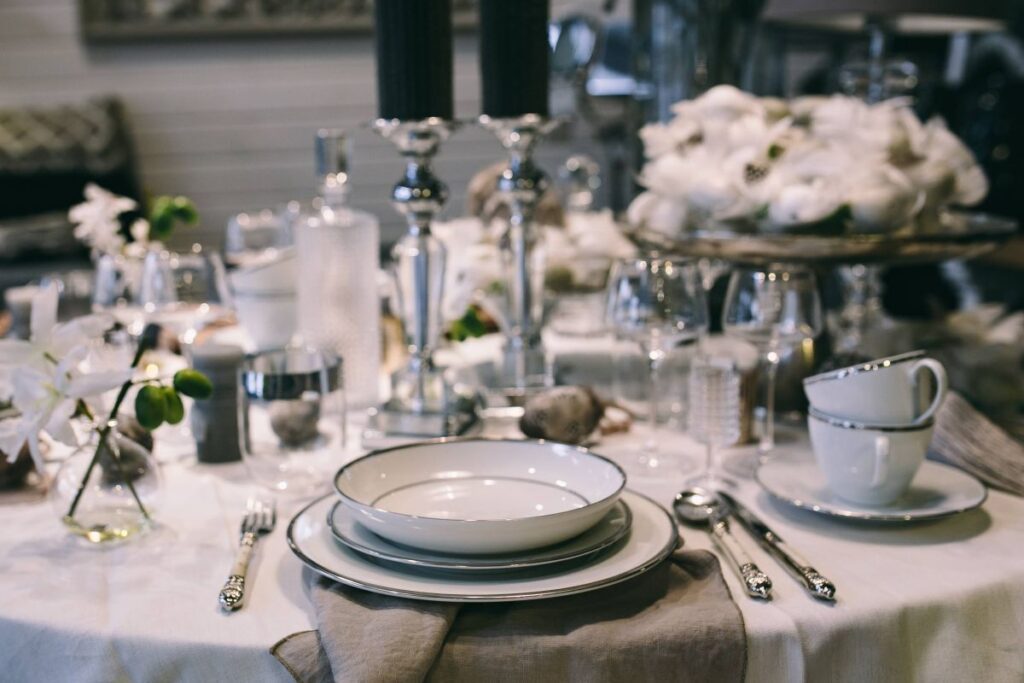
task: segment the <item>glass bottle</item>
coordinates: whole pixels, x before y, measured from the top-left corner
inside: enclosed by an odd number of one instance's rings
[[[299,330],[304,343],[339,354],[345,363],[345,390],[350,405],[361,409],[377,404],[379,383],[380,341],[380,316],[377,280],[379,265],[379,225],[375,216],[347,207],[348,181],[348,143],[343,130],[323,129],[316,134],[316,163],[320,191],[311,211],[296,221],[294,237],[298,262],[298,280],[297,285]]]

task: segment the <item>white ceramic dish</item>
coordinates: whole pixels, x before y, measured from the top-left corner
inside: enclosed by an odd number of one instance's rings
[[[287,530],[289,547],[307,566],[330,579],[368,591],[414,599],[456,602],[501,602],[543,599],[580,593],[612,585],[639,575],[659,564],[678,546],[678,536],[675,524],[663,508],[649,499],[627,490],[622,496],[633,512],[633,522],[630,533],[625,541],[581,564],[563,565],[543,574],[466,576],[447,573],[425,572],[393,565],[380,564],[338,543],[330,531],[326,516],[336,501],[335,496],[326,496],[310,503],[293,518]]]
[[[925,457],[933,434],[934,424],[930,422],[917,426],[892,427],[867,425],[833,418],[819,414],[812,408],[808,416],[809,433],[816,460],[831,490],[840,497],[857,504],[870,505],[883,505],[891,503],[906,492]]]
[[[517,552],[559,543],[580,534],[599,522],[615,503],[624,488],[627,476],[615,463],[580,447],[549,442],[477,439],[444,439],[375,451],[344,466],[335,477],[335,486],[343,503],[356,513],[359,523],[392,542],[442,553],[485,554]]]
[[[879,425],[895,425],[922,424],[930,421],[941,405],[947,391],[947,375],[941,363],[925,356],[925,352],[919,350],[879,359],[808,377],[803,380],[804,390],[812,407],[823,414],[843,419]],[[921,382],[923,375],[930,375],[930,382]],[[932,388],[935,394],[928,396],[927,391]]]
[[[979,507],[987,498],[987,490],[983,484],[970,475],[956,468],[927,460],[922,464],[909,490],[897,500],[886,506],[859,505],[842,499],[829,490],[824,475],[809,451],[780,454],[766,459],[757,470],[756,479],[769,495],[784,503],[821,514],[845,519],[884,523],[902,523],[926,521],[951,516]]]
[[[577,561],[606,549],[618,542],[628,533],[632,523],[632,512],[621,498],[598,523],[578,536],[559,544],[520,553],[496,555],[446,555],[394,544],[369,531],[356,521],[356,514],[340,502],[335,503],[328,520],[332,533],[338,541],[361,554],[384,561],[413,567],[462,572],[482,572],[509,571],[537,567],[548,567],[557,563]]]

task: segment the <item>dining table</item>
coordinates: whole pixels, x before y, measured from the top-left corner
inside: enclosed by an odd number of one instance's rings
[[[0,678],[6,681],[289,681],[292,677],[271,653],[271,647],[289,635],[316,628],[303,578],[304,565],[288,548],[285,523],[305,501],[278,499],[281,524],[261,541],[252,566],[246,604],[239,612],[223,613],[216,602],[238,542],[239,521],[247,498],[258,491],[241,463],[197,464],[187,439],[168,439],[157,432],[156,456],[164,462],[165,492],[154,529],[134,542],[95,548],[66,534],[56,511],[38,490],[0,494],[6,532],[0,538]],[[927,524],[875,525],[835,519],[792,508],[769,497],[752,479],[736,478],[734,494],[838,586],[835,604],[814,600],[739,527],[733,529],[759,566],[774,578],[774,598],[765,602],[746,597],[735,575],[725,567],[723,573],[743,616],[747,681],[1024,681],[1024,499],[992,490],[981,508]],[[667,507],[701,460],[703,449],[680,431],[660,430],[660,446],[690,466],[636,474],[632,464],[648,434],[641,423],[628,432],[604,436],[592,449],[630,468],[629,486]],[[806,435],[800,428],[780,431],[778,452],[810,449]],[[681,526],[684,548],[713,548],[704,530]],[[514,421],[486,420],[480,430],[483,437],[506,437],[515,431]],[[364,450],[354,438],[337,464],[359,456]],[[755,445],[731,449],[725,457],[740,457]],[[353,434],[359,434],[359,418],[353,417]]]

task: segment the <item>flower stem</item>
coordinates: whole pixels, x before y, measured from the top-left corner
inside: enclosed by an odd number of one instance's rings
[[[95,467],[98,462],[104,445],[110,434],[112,423],[116,420],[119,409],[134,382],[130,379],[121,386],[112,408],[107,423],[99,430],[99,438],[96,450],[88,466],[74,498],[69,508],[66,518],[71,519],[74,515],[88,482]],[[112,447],[111,451],[118,473],[127,485],[146,520],[151,520],[149,515],[130,480],[124,473],[116,447]],[[147,349],[146,345],[140,343],[130,367],[136,368]],[[84,408],[85,414],[91,416],[91,412],[82,401],[80,406]]]

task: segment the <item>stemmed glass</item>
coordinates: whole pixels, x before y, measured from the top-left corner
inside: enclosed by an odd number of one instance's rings
[[[728,334],[742,338],[756,346],[763,356],[765,387],[763,419],[758,450],[762,454],[774,449],[774,413],[776,376],[781,357],[787,350],[809,338],[813,338],[822,330],[822,314],[817,282],[813,271],[803,267],[772,264],[765,268],[743,268],[735,270],[730,277],[723,314],[723,329]]]
[[[147,322],[155,322],[168,328],[178,336],[182,344],[187,345],[194,341],[198,330],[206,323],[224,316],[230,306],[230,296],[227,286],[225,268],[218,254],[204,249],[196,243],[188,253],[174,253],[153,251],[148,254],[143,266],[140,300]]]
[[[708,357],[697,359],[693,364],[688,377],[689,394],[688,425],[690,438],[705,446],[706,461],[703,473],[689,481],[688,485],[699,486],[715,492],[729,481],[720,477],[715,449],[734,445],[740,438],[740,378],[732,359]]]
[[[609,281],[608,324],[618,337],[636,343],[647,360],[648,369],[650,437],[645,444],[640,462],[648,467],[668,466],[670,458],[657,457],[657,434],[659,418],[659,366],[671,349],[697,343],[708,327],[708,310],[699,272],[694,262],[680,258],[653,254],[644,257],[619,261],[613,268]]]

